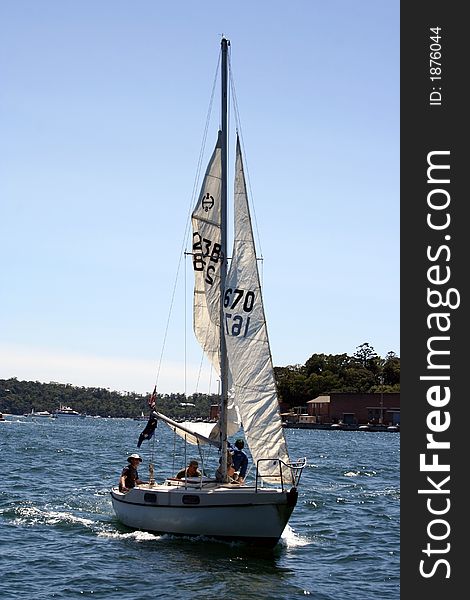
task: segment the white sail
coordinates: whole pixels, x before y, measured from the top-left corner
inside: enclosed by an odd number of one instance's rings
[[[194,291],[193,324],[196,337],[215,370],[220,376],[220,297],[221,231],[221,135],[219,131],[217,143],[207,168],[197,204],[192,214],[192,220],[193,242],[192,246],[194,274],[195,278]]]
[[[209,444],[220,448],[220,444],[213,435],[214,424],[208,423],[196,423],[188,421],[182,422],[177,422],[159,412],[155,411],[156,418],[162,420],[171,429],[188,443],[194,445],[205,444]]]
[[[231,265],[227,276],[224,297],[224,327],[229,365],[232,377],[236,401],[240,414],[246,439],[255,463],[260,459],[277,458],[287,463],[289,459],[279,409],[273,368],[265,318],[250,215],[239,140],[237,138],[235,181],[234,213],[235,217],[234,244]],[[265,481],[272,482],[278,480],[279,468],[277,461],[269,462],[262,461],[259,465],[260,474]],[[292,476],[290,469],[284,467],[282,475],[285,482],[292,482]]]
[[[192,246],[194,274],[195,278],[194,289],[193,325],[196,338],[219,376],[220,376],[220,304],[221,300],[220,267],[223,258],[221,254],[221,179],[222,175],[221,156],[221,132],[219,132],[217,143],[208,165],[202,185],[198,201],[192,215],[192,222],[193,242]],[[240,427],[240,417],[234,403],[229,401],[227,409],[227,435],[234,435]],[[219,423],[212,426],[211,434],[206,436],[212,439],[218,439],[220,435]]]

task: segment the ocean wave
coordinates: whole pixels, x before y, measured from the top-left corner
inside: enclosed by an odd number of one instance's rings
[[[94,525],[94,521],[90,519],[72,514],[72,513],[45,508],[39,508],[35,506],[21,506],[11,509],[10,513],[13,517],[12,522],[17,525],[29,525],[46,524],[50,525],[65,524],[78,524],[87,527]]]
[[[289,524],[287,524],[281,537],[279,543],[284,545],[288,548],[295,548],[300,547],[307,546],[311,543],[309,539],[295,532]]]
[[[359,477],[357,476],[373,477],[377,475],[377,471],[364,471],[358,470],[356,471],[348,471],[344,473],[345,478],[346,477]]]

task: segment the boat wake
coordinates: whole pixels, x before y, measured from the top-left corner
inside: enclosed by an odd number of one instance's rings
[[[137,542],[158,541],[168,536],[163,535],[153,534],[149,532],[142,531],[124,532],[113,530],[103,531],[98,532],[98,537],[111,539],[128,540],[133,540]]]
[[[78,525],[87,527],[91,527],[97,523],[95,521],[63,511],[59,511],[47,508],[41,509],[34,506],[20,506],[5,512],[4,515],[10,512],[12,517],[12,522],[14,525],[29,526],[42,525],[40,524],[51,525]]]
[[[281,537],[279,544],[287,547],[288,549],[301,547],[309,545],[311,542],[307,538],[303,537],[298,534],[287,524]]]
[[[134,540],[137,542],[144,542],[148,541],[163,542],[173,540],[181,542],[188,542],[192,544],[208,544],[220,544],[231,547],[236,547],[243,546],[243,542],[239,541],[217,539],[202,535],[200,536],[179,535],[165,534],[155,534],[139,530],[128,532],[114,530],[112,531],[103,531],[99,533],[99,537],[105,537],[115,539],[123,539]]]

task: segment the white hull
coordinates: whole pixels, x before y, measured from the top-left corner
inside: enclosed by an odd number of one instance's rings
[[[297,500],[297,492],[295,488],[290,491],[278,489],[262,488],[206,483],[202,488],[197,485],[185,486],[179,482],[168,481],[163,484],[138,486],[126,493],[120,493],[116,487],[111,492],[113,507],[118,518],[125,526],[152,532],[178,535],[203,536],[233,540],[240,540],[251,543],[273,546],[277,543],[288,521]]]
[[[85,418],[85,414],[78,413],[77,411],[70,411],[72,412],[64,411],[59,411],[61,410],[54,412],[52,416],[55,418],[70,418],[74,419],[81,418]]]
[[[54,418],[52,414],[42,414],[34,413],[36,414],[31,414],[25,415],[27,418],[38,419],[38,418],[43,419],[52,419]]]
[[[85,416],[86,415],[78,414],[58,413],[54,413],[53,417],[56,418],[80,418],[84,418]]]

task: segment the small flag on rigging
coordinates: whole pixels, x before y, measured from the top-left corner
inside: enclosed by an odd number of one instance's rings
[[[148,404],[149,406],[152,410],[155,408],[156,402],[156,384],[152,393],[148,400]]]
[[[138,440],[137,447],[140,448],[142,442],[146,440],[150,440],[154,434],[157,424],[157,420],[156,413],[152,411],[154,411],[156,404],[156,399],[157,395],[156,390],[156,384],[153,391],[148,400],[148,404],[151,410],[150,416],[148,421],[144,429],[140,435]]]

